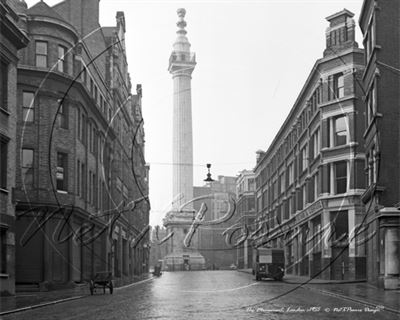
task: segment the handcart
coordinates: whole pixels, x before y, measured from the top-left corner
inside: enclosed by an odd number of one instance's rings
[[[110,294],[113,294],[113,290],[112,273],[108,271],[103,271],[105,272],[97,272],[94,276],[90,281],[90,292],[92,296],[96,290],[96,288],[103,288],[103,292],[105,295],[106,287],[110,289],[109,290]]]

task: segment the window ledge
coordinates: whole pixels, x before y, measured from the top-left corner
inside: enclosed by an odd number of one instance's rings
[[[63,190],[57,190],[57,193],[64,194],[68,194],[68,192]]]
[[[6,114],[4,115],[10,116],[11,114],[6,107],[0,107],[0,112]]]
[[[0,193],[9,194],[9,190],[2,188],[0,188]]]
[[[9,278],[9,274],[7,273],[0,273],[0,278]]]
[[[331,147],[325,147],[321,149],[321,152],[333,151],[336,150],[343,149],[347,147],[352,146],[352,143],[347,143],[345,144],[340,145]]]

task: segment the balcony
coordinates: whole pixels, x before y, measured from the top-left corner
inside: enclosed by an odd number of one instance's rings
[[[196,63],[196,58],[195,53],[189,52],[190,53],[184,52],[179,52],[173,51],[171,54],[169,62],[169,64],[171,64],[175,62],[180,63]]]

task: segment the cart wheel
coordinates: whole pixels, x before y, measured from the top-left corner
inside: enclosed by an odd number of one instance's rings
[[[110,285],[109,288],[110,294],[113,294],[113,285],[112,281],[110,281]]]
[[[92,280],[90,282],[90,292],[92,296],[94,293],[94,284]]]

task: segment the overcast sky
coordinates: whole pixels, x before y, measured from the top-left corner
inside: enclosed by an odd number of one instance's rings
[[[357,23],[363,0],[306,0],[212,1],[164,1],[100,0],[100,21],[102,26],[115,26],[115,11],[124,11],[127,25],[126,42],[129,66],[133,87],[140,82],[143,86],[143,110],[146,139],[146,160],[150,165],[150,192],[151,210],[150,225],[160,224],[171,203],[172,190],[172,79],[167,70],[169,58],[176,35],[177,9],[182,7],[186,8],[187,35],[197,59],[197,65],[193,73],[192,82],[193,135],[194,145],[194,185],[202,185],[207,172],[206,163],[212,163],[211,173],[215,179],[218,175],[236,176],[242,169],[252,169],[255,164],[255,152],[259,149],[266,150],[288,114],[316,60],[321,57],[325,44],[326,17],[345,8],[353,12]],[[361,34],[357,26],[357,41],[362,48]],[[55,5],[59,0],[46,0],[47,5]],[[39,1],[26,0],[29,7]]]

